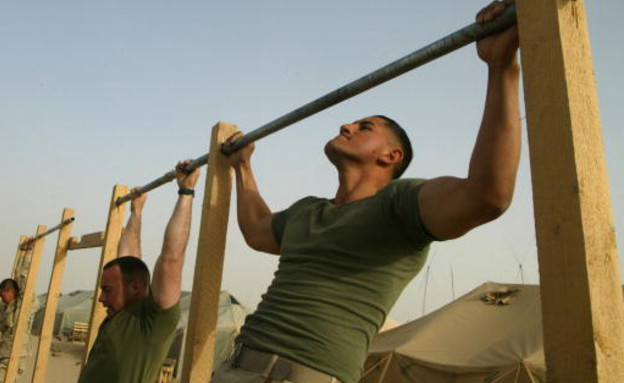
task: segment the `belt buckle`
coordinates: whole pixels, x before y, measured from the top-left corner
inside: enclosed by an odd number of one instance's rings
[[[241,355],[243,351],[243,347],[244,347],[242,343],[236,343],[230,358],[230,363],[233,368],[238,368],[239,366],[239,360]]]

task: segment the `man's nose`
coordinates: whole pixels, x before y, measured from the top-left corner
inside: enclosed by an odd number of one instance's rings
[[[353,128],[354,124],[343,124],[340,128],[340,134],[351,135],[353,132]]]
[[[98,302],[103,303],[104,303],[104,294],[100,294],[98,298]]]

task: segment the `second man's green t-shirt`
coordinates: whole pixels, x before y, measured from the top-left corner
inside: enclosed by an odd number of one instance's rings
[[[180,308],[179,303],[169,309],[160,309],[155,303],[151,294],[145,299],[124,308],[111,318],[107,318],[101,325],[87,362],[81,373],[78,383],[150,383],[156,381],[158,372],[174,338],[175,332],[180,316]]]

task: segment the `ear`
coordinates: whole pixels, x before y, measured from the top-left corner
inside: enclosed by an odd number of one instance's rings
[[[149,293],[149,285],[147,285],[142,281],[138,279],[136,279],[131,282],[128,286],[128,292],[134,296],[138,297],[142,297],[146,296],[147,293]]]
[[[138,280],[133,280],[126,284],[127,293],[134,297],[139,291],[140,289],[140,284]]]
[[[380,156],[379,161],[386,166],[392,167],[402,161],[404,157],[404,153],[400,148],[396,147],[388,147],[387,152]]]

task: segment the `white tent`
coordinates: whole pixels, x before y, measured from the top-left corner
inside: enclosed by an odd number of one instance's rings
[[[215,350],[213,362],[213,366],[218,366],[229,357],[234,347],[234,341],[244,323],[246,317],[251,311],[227,291],[221,291],[219,301],[217,328],[216,329]],[[189,292],[183,292],[180,303],[182,314],[174,340],[167,357],[177,359],[177,366],[181,366],[183,358],[185,331],[187,324],[190,310],[191,296]],[[179,376],[180,372],[176,366],[176,371],[173,376]]]
[[[360,383],[545,383],[546,375],[543,348],[539,286],[486,283],[446,306],[421,318],[377,335],[372,344]]]
[[[53,332],[54,336],[69,336],[73,327],[75,322],[83,322],[88,323],[91,313],[93,298],[93,291],[83,291],[79,290],[66,294],[62,294],[59,298],[57,309],[55,316],[55,322]],[[47,294],[41,294],[38,298],[42,303],[35,315],[33,327],[33,332],[40,335]]]
[[[390,317],[386,317],[386,319],[384,323],[378,332],[380,333],[386,331],[388,331],[401,325],[400,323]]]

